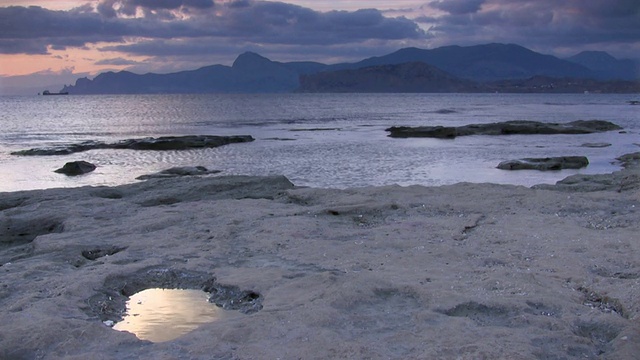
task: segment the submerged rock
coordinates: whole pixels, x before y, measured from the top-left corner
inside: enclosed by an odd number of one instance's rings
[[[145,180],[155,178],[163,178],[185,176],[189,176],[204,175],[220,173],[220,170],[209,170],[205,167],[201,166],[187,166],[183,167],[175,167],[163,170],[157,173],[139,176],[135,179],[141,180]]]
[[[601,142],[603,143],[585,143],[581,145],[581,147],[596,148],[601,148],[613,146],[612,145],[611,143],[607,143]]]
[[[70,176],[75,176],[85,174],[93,171],[96,169],[96,165],[90,163],[85,161],[75,161],[71,162],[67,162],[62,168],[55,170],[56,173],[61,173]]]
[[[518,134],[523,135],[558,134],[586,134],[599,132],[603,132],[622,129],[621,127],[608,121],[596,120],[580,120],[562,124],[558,123],[546,123],[534,121],[517,120],[497,123],[477,124],[473,124],[456,127],[434,126],[423,126],[417,127],[395,126],[385,129],[390,132],[389,137],[401,138],[416,137],[449,138],[454,138],[458,136],[481,135],[514,135]]]
[[[579,169],[585,167],[589,164],[587,157],[581,156],[567,156],[563,157],[535,158],[527,158],[516,160],[511,160],[502,162],[496,167],[505,170],[526,170],[526,169],[543,171],[569,169]]]
[[[171,136],[154,138],[128,139],[113,143],[107,143],[96,141],[88,141],[75,144],[68,144],[46,148],[35,148],[27,150],[16,151],[11,153],[13,155],[34,156],[63,155],[97,149],[121,149],[144,150],[182,150],[198,148],[212,148],[234,143],[250,142],[255,140],[250,135],[228,136],[199,135],[192,135],[188,136]]]

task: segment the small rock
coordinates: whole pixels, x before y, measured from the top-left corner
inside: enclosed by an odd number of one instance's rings
[[[57,173],[61,173],[70,176],[75,176],[85,174],[93,171],[96,169],[96,165],[90,163],[85,161],[76,161],[72,162],[68,162],[61,168],[54,171]]]
[[[103,324],[109,327],[113,327],[115,324],[115,322],[111,320],[105,320],[107,321],[103,321]]]

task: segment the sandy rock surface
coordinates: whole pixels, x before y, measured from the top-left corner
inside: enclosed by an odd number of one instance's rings
[[[560,188],[534,189],[516,186],[465,183],[440,187],[373,187],[342,190],[295,188],[285,177],[206,177],[163,178],[114,188],[57,189],[0,194],[0,359],[325,359],[330,358],[387,359],[635,359],[640,352],[640,193],[638,186],[619,186],[599,191],[564,191]],[[226,291],[246,304],[235,317],[207,324],[174,341],[159,343],[138,340],[133,334],[116,331],[102,324],[107,320],[118,321],[128,293],[157,285]]]

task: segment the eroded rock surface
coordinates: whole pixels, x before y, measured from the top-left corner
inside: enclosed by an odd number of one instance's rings
[[[634,359],[640,352],[640,287],[640,265],[637,235],[640,231],[640,199],[637,188],[606,189],[594,192],[559,193],[557,186],[550,190],[503,185],[465,183],[441,187],[395,186],[336,189],[295,188],[285,177],[189,176],[145,181],[119,187],[91,187],[2,193],[0,207],[0,324],[0,358],[5,359],[194,359],[452,359]],[[231,318],[211,322],[175,340],[164,343],[151,343],[104,325],[109,321],[118,321],[128,295],[150,287],[193,288],[209,292],[217,305],[241,313]],[[629,166],[620,173],[629,175],[640,155],[623,158]]]

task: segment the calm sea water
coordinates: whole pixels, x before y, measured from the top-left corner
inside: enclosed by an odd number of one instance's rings
[[[640,150],[640,107],[626,104],[635,97],[628,95],[579,94],[554,95],[485,94],[279,94],[275,95],[172,95],[0,97],[0,191],[6,191],[91,185],[115,185],[134,182],[137,176],[155,172],[171,167],[200,165],[229,174],[263,175],[282,174],[299,186],[342,188],[373,185],[401,184],[442,185],[465,181],[526,185],[555,182],[574,173],[604,173],[619,169],[612,163],[617,156]],[[608,120],[625,127],[626,133],[613,132],[589,135],[522,136],[470,136],[450,140],[428,139],[391,139],[383,129],[395,125],[457,125],[514,120],[531,120],[551,122],[566,122],[580,119]],[[123,150],[97,150],[63,156],[27,157],[10,155],[10,151],[90,140],[112,141],[152,136],[193,134],[226,135],[252,135],[256,142],[230,145],[214,149],[160,152]],[[591,163],[586,169],[551,172],[497,170],[496,165],[503,160],[564,155],[587,155]],[[68,177],[52,172],[67,161],[84,160],[98,165],[97,171],[78,177]],[[586,148],[579,145],[588,142],[607,142],[613,145],[606,148]]]

